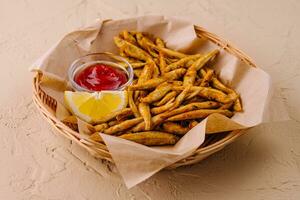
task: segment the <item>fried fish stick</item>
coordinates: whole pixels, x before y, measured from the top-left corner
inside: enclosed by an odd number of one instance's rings
[[[232,117],[233,113],[231,111],[227,110],[214,110],[207,109],[203,110],[197,110],[191,111],[184,113],[173,116],[167,119],[167,121],[180,121],[190,119],[206,118],[209,115],[214,113],[218,113],[224,115],[228,117]]]
[[[225,103],[224,104],[234,101],[238,98],[238,95],[233,93],[227,95],[224,93],[218,90],[212,88],[196,86],[192,86],[191,88],[191,92],[192,91],[198,90],[199,91],[198,95],[205,98],[215,100],[221,103]],[[183,86],[173,86],[173,90],[182,90],[186,88]]]
[[[135,77],[139,78],[141,76],[143,69],[134,69],[134,73]]]
[[[154,57],[158,57],[157,53],[155,51],[154,52],[150,46],[151,43],[151,46],[155,46],[153,42],[148,38],[145,36],[140,32],[139,32],[137,33],[136,34],[136,38],[139,45],[141,47],[145,50],[148,51],[149,54]]]
[[[212,77],[212,86],[230,95],[235,96],[235,95],[238,96],[238,94],[232,89],[223,84],[218,78],[214,77]],[[233,108],[233,110],[237,112],[241,112],[243,110],[242,108],[241,99],[239,98],[237,98],[234,103]]]
[[[165,47],[157,46],[153,44],[150,42],[146,44],[148,45],[152,48],[159,52],[160,51],[161,51],[166,55],[170,57],[181,58],[186,57],[187,55],[183,53],[173,50],[169,49]]]
[[[164,54],[161,50],[159,53],[158,59],[159,57],[159,62],[160,70],[161,74],[164,74],[166,71],[166,66],[167,66]]]
[[[206,101],[204,102],[198,102],[192,103],[185,105],[173,110],[162,114],[163,116],[161,117],[165,118],[173,116],[179,114],[188,112],[193,110],[204,109],[211,109],[216,108],[220,106],[220,103],[212,101]]]
[[[128,117],[134,115],[134,114],[131,108],[125,108],[121,110],[116,116],[116,118],[118,122],[122,121]]]
[[[186,68],[190,68],[194,63],[196,61],[192,60],[190,60],[186,62],[185,66]]]
[[[205,97],[209,99],[213,99],[219,102],[224,103],[229,103],[236,100],[238,97],[239,96],[235,93],[232,93],[228,95],[226,95],[222,92],[211,88],[208,88],[202,87],[199,93],[200,96]]]
[[[166,82],[167,83],[163,83],[157,87],[157,88],[146,96],[147,97],[141,98],[141,102],[147,103],[151,103],[159,100],[165,96],[172,88],[172,85]]]
[[[190,121],[190,122],[188,126],[189,129],[191,129],[197,125],[199,123],[195,120],[194,120]]]
[[[137,42],[134,36],[130,34],[127,30],[124,30],[119,34],[120,36],[121,37],[125,40],[135,45],[137,44]]]
[[[199,94],[200,90],[200,89],[196,90],[195,90],[188,94],[186,98],[186,100],[192,99],[193,98]]]
[[[196,103],[207,101],[207,99],[203,98],[201,98],[201,97],[197,95],[198,96],[193,97],[189,99],[188,98],[187,96],[186,100],[182,103],[186,105],[190,103],[194,103],[198,102]]]
[[[192,85],[194,84],[197,73],[197,71],[203,67],[207,62],[215,57],[219,52],[218,50],[215,50],[199,58],[193,64],[190,68],[188,68],[186,75],[184,77],[183,85]]]
[[[165,55],[172,57],[179,58],[183,58],[187,56],[186,54],[176,51],[169,49],[165,47],[160,47],[153,45],[155,46],[151,46],[158,51],[162,51]]]
[[[128,89],[127,95],[128,93],[128,103],[135,117],[140,117],[140,114],[136,105],[133,98],[133,91],[129,90]]]
[[[165,56],[166,64],[168,65],[178,61],[179,59],[178,58],[174,58],[166,57],[166,54]]]
[[[109,128],[105,130],[104,131],[105,134],[107,134],[111,135],[128,129],[136,125],[142,121],[143,121],[143,118],[142,117],[138,117],[138,118],[131,119],[124,121]]]
[[[152,65],[153,69],[154,72],[153,73],[153,78],[155,78],[159,76],[160,75],[160,71],[159,68],[153,60],[151,61],[153,66]]]
[[[234,90],[228,87],[221,82],[218,78],[214,77],[212,79],[212,86],[228,94],[233,93],[237,93]],[[239,97],[234,103],[233,107],[234,111],[240,112],[242,111],[242,107],[241,100]]]
[[[168,93],[158,102],[153,104],[156,106],[161,106],[165,104],[173,98],[176,97],[177,93],[176,91],[172,91]]]
[[[141,68],[145,66],[147,64],[144,62],[129,62],[133,69]],[[117,63],[120,65],[124,67],[127,67],[128,65],[129,64],[122,62],[124,63]]]
[[[203,87],[208,85],[208,83],[212,78],[214,74],[214,71],[210,69],[208,69],[200,84],[200,86],[202,86]]]
[[[149,146],[168,145],[172,145],[176,143],[179,139],[178,137],[172,134],[167,133],[163,132],[153,131],[148,131],[146,132],[130,133],[119,136],[121,138],[133,141],[137,143]]]
[[[109,121],[108,124],[110,127],[115,125],[119,123],[118,122],[117,120],[111,120],[113,121]]]
[[[171,122],[166,122],[161,126],[163,126],[163,130],[166,132],[178,135],[182,135],[186,134],[189,130],[189,128],[188,127],[184,127],[178,124]]]
[[[161,106],[152,108],[151,111],[152,114],[156,115],[160,113],[162,113],[172,108],[174,105],[173,101],[176,99],[174,97],[171,99],[165,104]]]
[[[102,124],[95,125],[94,128],[96,132],[102,132],[110,126],[106,123],[102,123]]]
[[[155,64],[159,66],[160,65],[159,60],[159,58],[153,58],[153,60],[155,63]]]
[[[139,83],[135,85],[129,86],[129,89],[132,90],[144,90],[151,89],[156,87],[162,83],[166,81],[169,81],[178,79],[184,74],[186,70],[184,69],[178,69],[164,74],[163,77],[160,77],[154,78],[150,80],[146,81],[142,83]]]
[[[152,58],[151,57],[151,56],[143,50],[136,46],[124,40],[119,37],[114,37],[114,41],[117,46],[118,47],[124,52],[131,57],[136,58],[141,60],[146,61]]]
[[[163,114],[160,114],[153,116],[151,120],[152,124],[152,129],[153,129],[157,126],[161,124],[168,116],[162,115],[165,113],[161,113]],[[137,132],[144,131],[145,129],[145,122],[142,122],[140,123],[136,126],[131,129],[132,132]]]
[[[214,50],[210,52],[199,58],[191,67],[191,68],[195,68],[197,71],[203,67],[207,62],[214,59],[219,52],[219,50]]]
[[[195,55],[187,56],[175,62],[168,65],[165,70],[167,72],[172,70],[177,69],[181,67],[185,67],[185,64],[190,61],[194,61],[194,60],[199,58],[203,55],[199,54],[197,54]]]
[[[166,81],[167,81],[167,79],[163,77],[159,77],[161,78],[154,78],[147,81],[143,83],[139,83],[135,85],[132,85],[128,87],[130,91],[131,90],[145,90],[155,88],[161,84],[162,83]]]
[[[145,66],[138,80],[138,83],[141,83],[146,81],[150,79],[151,79],[152,75],[154,70],[152,64],[149,64],[145,65]]]
[[[90,139],[96,142],[103,142],[103,140],[100,135],[99,132],[96,132],[89,136]]]
[[[62,122],[67,123],[73,124],[77,124],[77,117],[75,115],[71,115],[67,117],[62,120]]]
[[[151,79],[152,76],[154,72],[153,64],[149,63],[144,67],[144,68],[140,76],[139,77],[137,82],[140,83],[142,83],[150,79]],[[145,92],[141,92],[141,93],[138,91],[136,91],[134,95],[134,99],[137,99],[139,95],[144,96],[145,96]]]
[[[188,93],[190,90],[191,86],[187,86],[176,98],[174,104],[171,108],[171,110],[172,110],[178,107],[183,101],[186,97]]]
[[[180,68],[182,69],[179,69],[173,70],[169,72],[164,74],[163,77],[165,77],[169,80],[176,80],[180,78],[186,73],[186,69]]]
[[[151,79],[153,76],[154,72],[154,68],[153,63],[147,63],[143,69],[143,70],[139,78],[138,79],[137,83],[142,83],[146,81]]]
[[[145,130],[150,130],[151,128],[151,117],[150,108],[148,104],[146,103],[142,103],[144,102],[140,103],[139,104],[138,108],[140,113],[144,120],[145,124]]]
[[[190,86],[194,84],[196,78],[197,72],[195,68],[190,67],[187,71],[185,75],[184,74],[183,82],[183,86],[187,86],[191,85]]]
[[[157,37],[155,40],[156,45],[159,47],[165,47],[165,43],[164,42],[161,38]]]
[[[233,103],[234,102],[229,102],[231,103],[224,104],[218,109],[226,110],[230,109],[232,107]]]
[[[212,87],[213,87],[222,91],[223,92],[227,93],[228,94],[234,92],[232,89],[224,85],[218,78],[214,77],[212,77],[212,81],[211,84],[212,82]],[[203,72],[204,71],[200,72],[203,73]]]
[[[241,100],[239,97],[234,103],[233,108],[234,111],[238,112],[242,112],[243,110]]]
[[[170,83],[174,85],[175,86],[182,86],[183,82],[181,81],[171,81]]]

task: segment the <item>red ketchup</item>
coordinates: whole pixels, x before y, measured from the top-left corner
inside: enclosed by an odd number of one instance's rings
[[[104,64],[100,63],[97,63],[87,67],[76,75],[74,79],[76,83],[82,87],[92,91],[111,90],[115,90],[117,89],[128,81],[128,78],[126,73],[124,70]]]

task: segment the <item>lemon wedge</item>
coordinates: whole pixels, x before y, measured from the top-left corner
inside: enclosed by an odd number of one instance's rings
[[[65,101],[68,107],[72,113],[88,123],[95,123],[104,122],[115,117],[116,113],[127,106],[127,95],[126,91],[104,91],[91,93],[85,92],[79,92],[65,91],[64,96]]]

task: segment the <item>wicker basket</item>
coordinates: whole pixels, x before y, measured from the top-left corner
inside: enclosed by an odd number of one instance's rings
[[[104,144],[92,142],[88,142],[82,139],[78,132],[74,131],[74,127],[66,125],[57,119],[54,114],[56,109],[57,104],[56,100],[49,96],[42,90],[40,86],[40,82],[42,75],[41,73],[37,73],[33,80],[33,100],[39,110],[49,123],[61,134],[71,140],[75,142],[84,148],[91,153],[94,157],[107,160],[113,163],[112,158],[107,148]],[[194,154],[186,158],[175,163],[168,167],[169,169],[174,168],[181,166],[194,164],[202,160],[212,154],[220,150],[243,134],[244,131],[238,130],[234,131],[220,134],[215,134],[207,135],[204,142],[194,153]],[[220,38],[216,35],[207,31],[203,28],[198,26],[194,26],[196,34],[200,38],[206,38],[212,42],[216,44],[228,52],[234,55],[239,58],[244,62],[251,66],[256,67],[255,65],[249,57],[229,43]]]

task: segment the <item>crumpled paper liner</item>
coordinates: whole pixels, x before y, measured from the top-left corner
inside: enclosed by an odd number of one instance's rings
[[[220,53],[214,68],[222,80],[230,84],[241,96],[244,112],[235,114],[231,119],[219,114],[213,114],[208,117],[191,130],[174,146],[154,147],[149,147],[116,137],[104,134],[100,134],[108,148],[116,165],[128,188],[132,187],[148,178],[160,170],[174,163],[191,155],[203,142],[205,138],[205,133],[209,134],[240,129],[244,129],[255,126],[267,120],[269,100],[271,99],[271,83],[269,75],[259,68],[254,68],[242,62],[236,57],[221,49],[216,45],[209,41],[197,38],[193,25],[188,22],[178,18],[161,16],[144,16],[130,19],[98,22],[89,27],[78,30],[68,34],[48,51],[41,58],[35,62],[32,68],[33,71],[42,71],[46,79],[41,82],[41,86],[44,91],[58,101],[57,118],[62,119],[70,114],[64,107],[63,96],[63,91],[69,88],[67,81],[67,72],[69,67],[74,60],[89,53],[102,52],[106,51],[117,53],[118,49],[113,42],[113,37],[123,30],[134,30],[148,32],[160,37],[164,40],[169,48],[180,50],[187,53],[207,52],[213,49],[220,49]],[[82,134],[90,134],[89,129],[85,127],[84,122],[80,122],[79,132]]]

